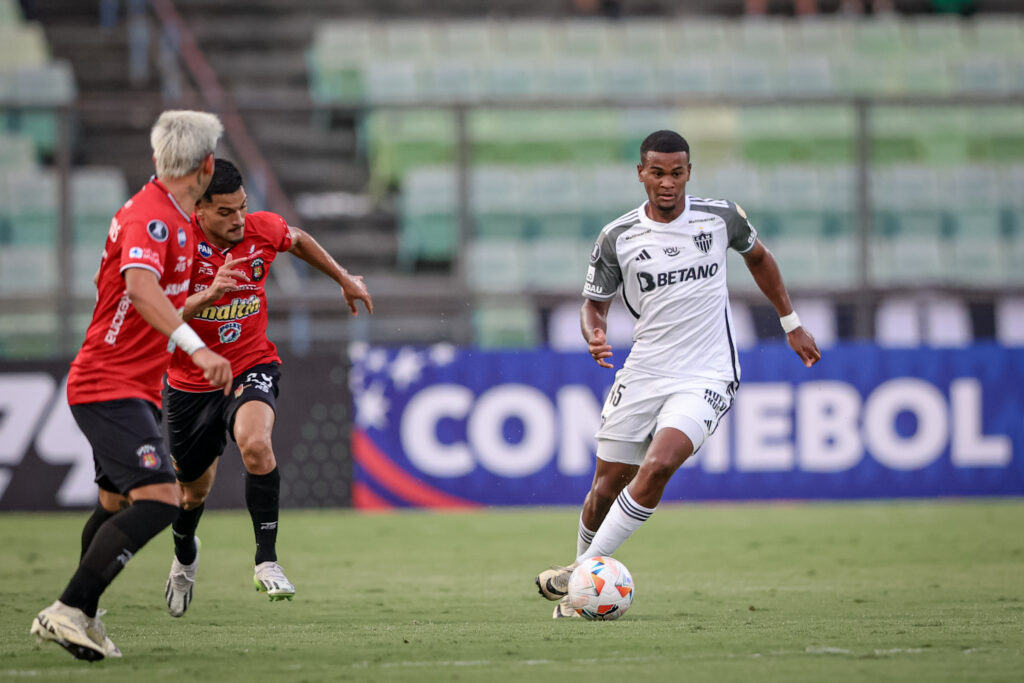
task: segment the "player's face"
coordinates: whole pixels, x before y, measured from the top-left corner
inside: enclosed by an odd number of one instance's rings
[[[685,207],[685,188],[690,176],[691,166],[686,152],[662,153],[664,152],[647,152],[642,164],[638,165],[639,180],[645,187],[651,209],[656,212],[659,219],[669,221],[677,217]]]
[[[247,211],[247,198],[244,188],[240,187],[237,191],[229,194],[213,194],[210,202],[202,201],[196,208],[196,216],[200,226],[212,242],[221,249],[241,242],[244,237],[244,228]]]

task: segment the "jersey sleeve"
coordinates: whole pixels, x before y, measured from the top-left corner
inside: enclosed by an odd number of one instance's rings
[[[262,232],[273,247],[279,252],[285,252],[291,249],[293,243],[291,231],[286,220],[281,216],[272,212],[263,211],[259,212],[255,212],[252,216],[260,221]]]
[[[603,231],[596,241],[592,251],[583,292],[584,297],[597,300],[608,300],[614,296],[622,282],[622,276],[614,244],[607,231]]]
[[[741,254],[748,252],[753,248],[757,238],[757,232],[750,222],[744,210],[737,204],[729,202],[729,210],[726,215],[727,234],[729,246]]]
[[[153,272],[162,280],[171,230],[164,221],[157,219],[147,219],[143,217],[130,217],[122,226],[122,235],[121,256],[119,271],[123,273],[127,268],[144,268]]]

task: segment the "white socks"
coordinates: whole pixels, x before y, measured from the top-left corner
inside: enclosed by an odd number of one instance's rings
[[[654,513],[654,508],[648,508],[640,505],[633,500],[627,489],[623,489],[612,506],[597,532],[593,536],[590,546],[578,555],[577,560],[580,560],[600,555],[611,555]],[[583,529],[581,521],[580,540],[578,544],[582,543]]]

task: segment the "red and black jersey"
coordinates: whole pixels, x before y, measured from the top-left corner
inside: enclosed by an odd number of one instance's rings
[[[71,365],[67,388],[70,405],[138,397],[160,406],[163,375],[170,359],[168,338],[149,325],[134,308],[126,291],[123,274],[128,268],[142,268],[153,272],[174,307],[181,310],[188,295],[195,243],[189,217],[160,182],[154,178],[126,203],[113,217],[100,264],[97,301],[83,346]]]
[[[250,282],[240,282],[240,290],[228,293],[198,313],[189,323],[209,348],[228,359],[236,375],[255,365],[280,361],[276,347],[266,336],[267,319],[265,284],[269,268],[279,252],[288,251],[292,245],[291,231],[284,218],[276,214],[262,211],[248,214],[245,220],[244,237],[242,241],[222,250],[211,245],[194,218],[192,228],[196,244],[191,279],[191,293],[202,291],[210,286],[218,270],[227,261],[245,256],[249,261],[236,266],[250,277]],[[204,392],[214,390],[184,352],[176,351],[168,371],[168,384],[175,389],[192,392]]]

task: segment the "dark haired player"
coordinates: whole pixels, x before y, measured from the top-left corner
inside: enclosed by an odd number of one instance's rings
[[[209,349],[178,314],[188,294],[194,244],[189,215],[214,173],[214,152],[223,128],[217,117],[206,112],[168,111],[162,113],[150,132],[156,176],[120,208],[112,220],[96,279],[98,289],[96,304],[83,346],[72,363],[66,388],[72,415],[92,447],[100,500],[82,531],[80,564],[59,599],[36,615],[29,631],[42,641],[56,642],[78,659],[93,661],[122,655],[100,622],[99,599],[133,555],[177,517],[179,496],[166,445],[160,431],[161,382],[175,344],[180,358],[207,388],[222,397],[227,392],[232,374],[229,362]]]
[[[181,493],[182,510],[173,524],[174,556],[164,592],[170,615],[180,618],[191,603],[198,564],[199,544],[195,532],[215,478],[218,459],[225,447],[227,433],[237,443],[246,469],[245,495],[253,526],[256,543],[254,585],[274,600],[291,599],[296,590],[277,563],[276,544],[279,508],[280,477],[272,445],[280,362],[275,345],[267,338],[266,279],[271,265],[279,252],[290,252],[336,280],[353,315],[357,314],[356,302],[360,300],[371,314],[374,306],[361,277],[348,274],[308,233],[290,225],[279,215],[263,211],[248,214],[246,193],[238,169],[228,160],[217,159],[212,181],[196,205],[191,227],[196,241],[190,294],[183,313],[207,345],[230,360],[237,370],[228,395],[211,391],[183,354],[175,353],[168,371],[167,410],[171,454]]]
[[[654,511],[673,473],[706,441],[731,405],[741,378],[726,285],[726,248],[740,252],[756,283],[777,311],[789,344],[808,368],[822,357],[810,333],[801,326],[771,252],[762,244],[742,209],[731,201],[693,197],[685,193],[691,170],[689,144],[676,132],[663,130],[650,134],[641,145],[638,175],[649,200],[605,226],[595,244],[584,288],[580,325],[590,353],[600,367],[611,368],[612,347],[606,341],[607,312],[617,291],[636,320],[633,345],[603,406],[595,475],[580,516],[575,563],[543,571],[534,579],[544,598],[559,601],[553,617],[576,616],[566,599],[569,574],[580,560],[599,555],[611,555]]]

